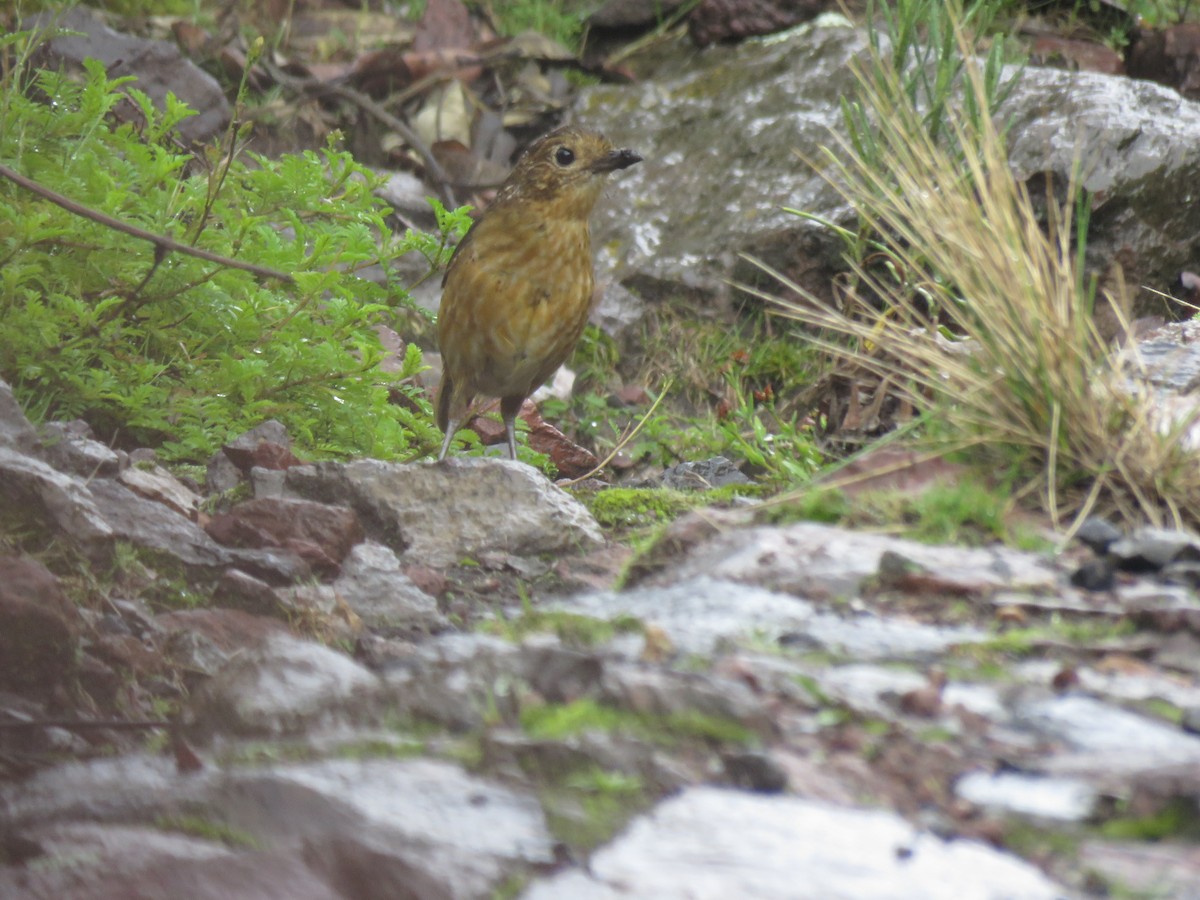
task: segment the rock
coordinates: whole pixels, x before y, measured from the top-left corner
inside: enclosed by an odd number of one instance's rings
[[[222,448],[222,452],[242,473],[249,473],[252,468],[277,469],[284,469],[301,463],[292,453],[290,448],[291,442],[285,427],[276,420],[267,420],[249,431],[244,433]]]
[[[1098,876],[1134,896],[1161,898],[1185,898],[1195,895],[1195,886],[1200,883],[1200,850],[1191,842],[1179,845],[1168,843],[1126,843],[1094,839],[1083,842],[1079,848],[1079,863],[1083,870]]]
[[[765,793],[780,793],[787,789],[788,781],[787,771],[770,754],[759,751],[735,751],[722,754],[722,762],[725,775],[731,785],[740,788]]]
[[[680,463],[665,470],[662,475],[662,486],[678,490],[708,490],[732,484],[749,484],[753,481],[738,469],[733,462],[724,457],[714,457],[705,461]]]
[[[79,627],[78,614],[63,592],[57,578],[41,564],[27,557],[0,555],[0,688],[22,691],[48,692],[65,683],[74,671]]]
[[[0,447],[0,499],[10,510],[26,520],[31,527],[46,532],[62,534],[87,554],[97,557],[107,555],[115,536],[114,531],[98,508],[92,491],[77,479],[56,471],[44,463],[8,448]]]
[[[984,633],[970,628],[942,628],[866,614],[847,618],[819,611],[806,600],[752,586],[700,576],[660,587],[648,587],[620,592],[594,592],[550,602],[546,606],[600,619],[631,616],[663,630],[672,644],[685,654],[711,655],[721,648],[753,636],[773,635],[784,645],[804,644],[811,648],[841,653],[860,659],[927,659],[953,645],[981,640]],[[641,635],[629,635],[622,648],[630,656],[641,654],[644,644]]]
[[[1075,538],[1098,555],[1106,554],[1111,545],[1123,537],[1122,531],[1106,520],[1098,517],[1093,516],[1086,519],[1075,533]]]
[[[74,8],[65,12],[41,13],[23,20],[22,27],[28,29],[44,29],[53,26],[84,34],[53,37],[40,47],[36,64],[52,69],[80,67],[85,58],[97,59],[105,65],[109,79],[132,75],[136,77],[136,87],[150,97],[160,109],[164,109],[167,94],[172,93],[198,113],[182,121],[177,128],[184,140],[201,142],[217,134],[230,119],[230,107],[220,86],[214,78],[183,56],[174,44],[163,41],[146,40],[116,32],[104,25],[100,16],[87,8]],[[133,116],[132,110],[127,110],[124,115]]]
[[[1042,761],[1042,770],[1061,775],[1103,776],[1107,778],[1126,777],[1133,773],[1149,772],[1169,765],[1200,765],[1200,738],[1183,732],[1177,728],[1091,697],[1067,695],[1024,703],[1014,710],[1015,722],[1039,735],[1065,743],[1069,751]]]
[[[159,552],[176,561],[197,578],[215,578],[228,566],[237,566],[255,575],[275,583],[293,582],[309,575],[309,569],[301,559],[290,552],[267,549],[257,550],[235,550],[222,547],[210,538],[198,525],[163,505],[143,498],[117,483],[109,480],[99,480],[91,483],[90,490],[97,501],[103,504],[103,514],[115,536],[146,550]]]
[[[863,533],[812,522],[803,522],[780,527],[766,526],[729,530],[697,543],[681,560],[648,580],[655,584],[701,576],[753,584],[814,599],[853,596],[878,577],[886,552],[905,559],[920,575],[912,581],[915,592],[928,593],[934,584],[938,592],[953,596],[984,596],[1003,589],[1048,592],[1057,589],[1061,577],[1051,562],[1041,556],[1004,547],[973,548],[929,545],[879,534]],[[684,532],[688,527],[686,518],[673,524],[672,529]]]
[[[528,866],[553,862],[553,844],[537,800],[438,760],[377,760],[330,760],[311,764],[232,772],[221,791],[209,801],[221,820],[248,831],[269,845],[304,844],[308,863],[331,876],[348,897],[488,897],[504,879]]]
[[[444,566],[494,551],[518,555],[575,552],[603,542],[601,531],[585,508],[527,465],[506,460],[478,459],[453,459],[441,464],[403,465],[363,459],[349,464],[325,463],[288,469],[285,485],[290,495],[352,506],[370,537],[392,548],[404,563]]]
[[[506,641],[489,635],[447,633],[416,646],[403,662],[395,662],[382,673],[387,699],[400,713],[435,722],[455,732],[481,728],[496,712],[497,706],[509,703],[509,698],[497,687],[516,684],[516,677],[526,674],[526,662],[521,649]]]
[[[607,0],[589,16],[588,23],[592,28],[611,29],[621,29],[642,26],[652,26],[658,23],[661,17],[672,12],[681,5],[684,0],[663,0],[653,7],[649,6],[642,0]]]
[[[694,42],[701,48],[716,42],[740,40],[749,37],[769,34],[786,29],[812,18],[828,8],[835,8],[837,4],[824,0],[703,0],[688,16],[688,31]]]
[[[670,300],[721,313],[731,301],[730,282],[771,283],[737,254],[755,256],[822,298],[829,297],[831,277],[843,269],[843,245],[826,230],[782,210],[791,207],[853,229],[853,213],[818,174],[798,161],[798,157],[818,160],[844,129],[839,103],[856,89],[851,63],[866,49],[862,32],[830,16],[767,40],[709,47],[700,57],[683,46],[659,47],[657,71],[635,85],[603,85],[579,92],[573,115],[639,151],[645,162],[623,176],[621,195],[601,204],[594,219],[598,285],[606,286],[594,321],[630,321],[628,291],[650,303]],[[1163,87],[1118,76],[1026,66],[1016,89],[997,113],[1008,123],[1013,171],[1036,198],[1045,192],[1036,182],[1048,173],[1057,189],[1067,185],[1082,155],[1081,187],[1104,198],[1089,218],[1088,269],[1106,275],[1119,262],[1139,313],[1162,310],[1163,300],[1140,285],[1165,292],[1179,271],[1195,264],[1191,248],[1200,245],[1200,220],[1180,198],[1195,196],[1196,168],[1185,149],[1200,143],[1200,107]],[[636,212],[631,214],[628,197],[638,197]]]
[[[166,634],[165,653],[189,675],[213,676],[225,666],[233,654],[245,649],[257,647],[270,637],[290,634],[289,628],[277,619],[248,613],[238,609],[215,609],[184,610],[161,614],[156,617],[156,624]]]
[[[960,779],[954,788],[958,796],[974,805],[986,808],[989,812],[1023,816],[1045,824],[1058,823],[1083,823],[1090,818],[1100,802],[1100,793],[1094,786],[1081,779],[1068,777],[1054,778],[1015,772],[972,772]]]
[[[632,896],[670,900],[699,897],[753,897],[757,900],[912,898],[955,900],[1015,898],[1053,900],[1066,894],[1031,864],[982,844],[963,840],[948,842],[919,832],[893,812],[845,809],[795,797],[749,794],[707,787],[693,787],[639,818],[615,841],[592,855],[587,871],[571,870],[535,881],[522,896],[526,900],[606,900]]]
[[[167,470],[158,465],[144,467],[139,465],[129,467],[120,472],[117,479],[120,483],[139,495],[168,507],[180,515],[190,519],[195,519],[199,506],[199,497]]]
[[[1159,571],[1176,562],[1200,562],[1200,538],[1190,533],[1176,530],[1149,528],[1144,528],[1136,531],[1128,537],[1114,542],[1109,546],[1109,552],[1119,568],[1125,571],[1140,573]]]
[[[1130,77],[1146,79],[1171,87],[1193,100],[1200,99],[1200,24],[1193,22],[1179,22],[1164,29],[1135,28],[1130,36],[1130,45],[1127,52],[1126,70]]]
[[[369,700],[377,694],[380,684],[375,676],[344,655],[320,645],[285,636],[270,637],[258,647],[232,658],[193,698],[189,718],[192,733],[205,739],[218,735],[265,737],[313,731],[363,714]]]
[[[15,398],[10,385],[0,378],[0,448],[7,448],[18,452],[31,453],[38,449],[40,443],[37,433],[24,414]]]
[[[54,422],[46,423],[41,429],[44,445],[40,455],[47,462],[60,471],[87,479],[116,477],[127,462],[125,455],[92,438],[91,431],[85,422],[78,420],[70,423]]]
[[[605,668],[600,695],[604,703],[650,718],[696,715],[738,724],[763,736],[770,736],[774,729],[771,717],[764,702],[743,683],[710,675],[678,673],[627,665],[610,665]]]
[[[226,513],[212,516],[204,530],[222,545],[255,549],[274,548],[289,551],[305,561],[311,570],[320,575],[335,574],[352,547],[363,539],[363,531],[353,510],[310,501],[258,498],[237,504]]]
[[[1075,586],[1087,591],[1099,592],[1112,590],[1116,586],[1115,571],[1115,566],[1111,560],[1104,558],[1087,560],[1072,573],[1069,580],[1071,585]]]
[[[417,586],[401,569],[399,561],[393,552],[383,545],[368,541],[353,547],[343,565],[341,575],[330,587],[336,594],[368,627],[376,630],[426,633],[444,630],[449,623],[439,610],[436,599]]]

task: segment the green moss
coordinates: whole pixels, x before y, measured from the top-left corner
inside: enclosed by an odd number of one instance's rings
[[[784,496],[764,508],[763,519],[772,524],[783,524],[795,521],[817,521],[854,527],[899,531],[909,538],[927,543],[978,546],[999,541],[1033,552],[1044,552],[1052,548],[1052,542],[1029,527],[1010,523],[1013,504],[1011,491],[1004,487],[990,487],[983,476],[974,479],[966,478],[952,484],[935,484],[917,493],[895,490],[864,491],[852,497],[839,489],[817,485]]]
[[[704,495],[690,494],[664,488],[610,488],[605,490],[577,495],[600,525],[607,528],[629,528],[650,526],[671,520],[701,503]]]
[[[262,849],[261,843],[254,835],[223,822],[194,815],[181,815],[161,816],[155,820],[155,826],[161,830],[180,833],[193,837],[220,843],[232,848],[251,849]]]
[[[1100,825],[1099,830],[1102,835],[1110,839],[1140,841],[1158,841],[1170,838],[1184,839],[1194,841],[1200,839],[1200,813],[1193,798],[1188,797],[1173,797],[1157,812],[1147,816],[1113,818]]]
[[[734,720],[693,710],[684,710],[663,715],[656,715],[626,711],[587,698],[567,704],[529,705],[520,711],[521,726],[531,736],[544,739],[558,740],[589,731],[625,734],[666,746],[671,746],[687,740],[700,740],[716,743],[747,744],[756,738],[752,731]]]
[[[635,815],[648,807],[652,800],[639,777],[594,766],[565,774],[553,784],[542,787],[539,794],[550,832],[559,840],[576,850],[588,851],[606,842]]]
[[[633,616],[621,615],[606,620],[564,611],[538,610],[527,608],[512,619],[491,619],[480,622],[480,630],[498,635],[515,642],[535,633],[554,633],[566,644],[577,647],[595,647],[606,643],[620,634],[641,633],[644,628],[643,622]]]
[[[1019,855],[1037,858],[1044,858],[1049,854],[1069,860],[1077,858],[1082,834],[1058,829],[1052,830],[1038,827],[1021,820],[1011,820],[1005,828],[1003,841],[1005,846]]]

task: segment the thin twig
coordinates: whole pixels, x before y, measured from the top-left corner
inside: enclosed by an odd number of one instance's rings
[[[658,397],[633,429],[618,442],[606,457],[587,473],[574,479],[560,483],[560,486],[571,486],[593,477],[612,461],[619,452],[638,434],[661,403],[672,385],[673,381],[669,379],[660,390]]]
[[[406,122],[391,113],[370,97],[351,87],[323,82],[311,76],[294,76],[264,59],[259,62],[265,67],[269,75],[277,82],[313,95],[330,94],[349,100],[399,134],[403,139],[421,158],[448,208],[454,208],[458,206],[450,179],[427,145]]]
[[[164,235],[155,234],[117,219],[73,200],[52,190],[0,163],[0,175],[12,181],[27,190],[51,202],[72,213],[133,237],[153,243],[160,253],[174,251],[231,268],[250,272],[261,277],[294,284],[294,278],[289,274],[267,267],[241,261],[182,243]]]

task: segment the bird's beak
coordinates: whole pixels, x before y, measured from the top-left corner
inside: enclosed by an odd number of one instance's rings
[[[641,161],[642,157],[632,150],[627,148],[612,151],[595,162],[592,167],[595,172],[608,172],[629,167]]]

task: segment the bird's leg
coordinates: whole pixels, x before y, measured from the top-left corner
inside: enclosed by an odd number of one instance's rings
[[[453,437],[459,425],[459,420],[452,419],[447,422],[445,430],[445,435],[438,457],[439,462],[445,459],[447,454]]]
[[[522,396],[510,397],[501,398],[501,413],[505,428],[510,459],[517,460],[517,456],[515,432],[515,419],[526,399]]]

